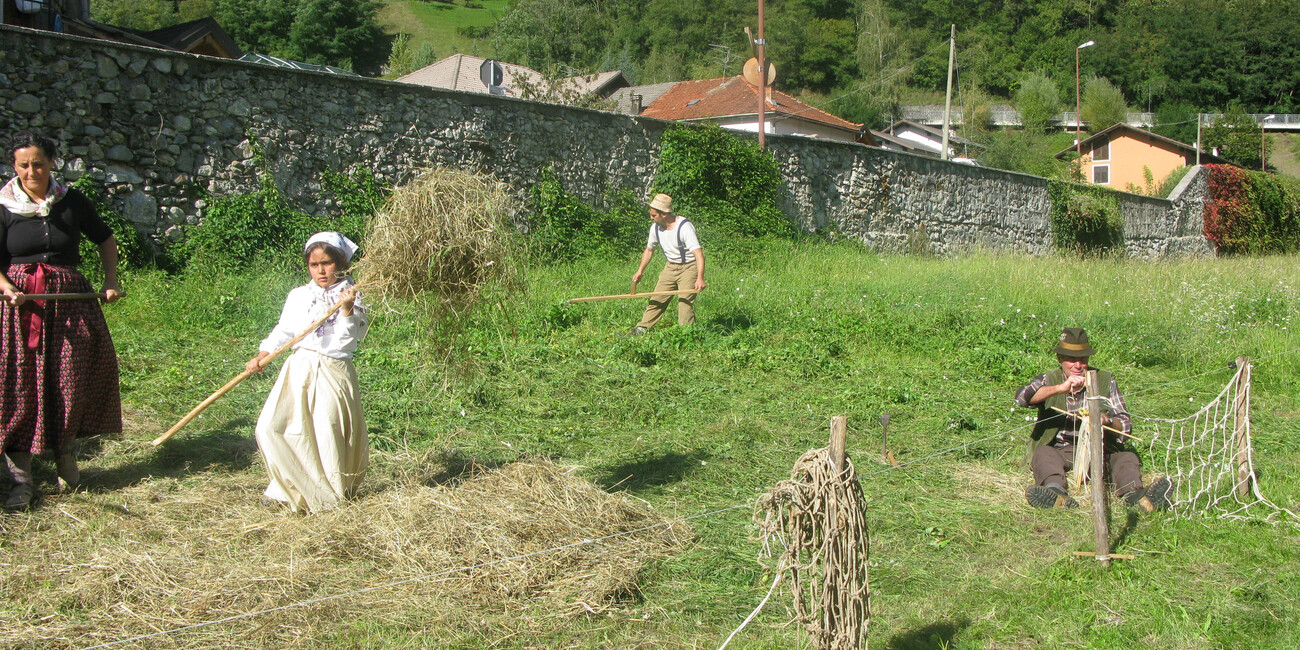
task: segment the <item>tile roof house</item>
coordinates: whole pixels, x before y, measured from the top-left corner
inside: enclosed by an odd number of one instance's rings
[[[1196,147],[1120,122],[1085,139],[1080,143],[1083,153],[1079,160],[1084,178],[1092,184],[1103,185],[1122,190],[1144,188],[1148,183],[1146,179],[1148,169],[1153,185],[1158,186],[1175,168],[1197,164]],[[1203,150],[1200,154],[1200,163],[1228,164],[1226,160]],[[1075,145],[1055,154],[1058,159],[1065,159],[1077,151]]]
[[[546,88],[546,77],[542,73],[525,66],[498,61],[503,70],[502,93],[517,97],[521,95],[521,86],[529,85],[540,90],[551,90],[563,95],[571,93],[577,96],[593,95],[597,97],[604,98],[629,85],[623,73],[617,70],[565,78],[554,88]],[[486,93],[490,92],[480,78],[480,67],[489,59],[465,54],[455,54],[396,79],[396,81],[432,87],[471,92]]]
[[[480,78],[480,67],[489,59],[463,54],[454,54],[439,61],[397,78],[395,81],[439,88],[471,92],[488,93],[488,89]],[[544,78],[542,74],[524,66],[503,62],[499,62],[503,70],[502,88],[506,89],[506,94],[514,95],[513,90],[521,79],[534,84],[540,83]]]
[[[909,120],[903,119],[893,123],[886,132],[872,132],[881,143],[882,148],[939,157],[942,148],[943,134],[942,128],[935,128]],[[962,158],[969,160],[984,146],[949,132],[949,157],[955,160]]]
[[[757,112],[758,96],[756,87],[739,76],[626,88],[615,96],[624,112],[673,121],[714,123],[729,129],[757,132]],[[862,124],[851,122],[816,108],[778,90],[770,90],[765,113],[765,132],[871,144],[876,144]]]
[[[98,22],[90,19],[89,0],[66,0],[56,3],[45,0],[0,0],[0,23],[65,33],[73,35],[222,58],[239,58],[244,52],[213,18],[209,17],[151,31],[130,29]]]

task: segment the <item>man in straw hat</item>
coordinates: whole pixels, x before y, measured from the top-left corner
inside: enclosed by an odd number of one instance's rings
[[[699,291],[705,288],[705,258],[693,224],[685,218],[672,212],[672,196],[659,192],[649,204],[649,213],[652,224],[646,246],[637,270],[632,279],[634,287],[639,282],[657,247],[662,249],[667,260],[665,267],[660,274],[654,292],[692,289]],[[643,334],[655,325],[663,314],[672,296],[658,296],[650,300],[641,320],[630,333],[634,336]],[[697,294],[678,295],[678,321],[681,326],[695,323],[693,303]]]
[[[1087,360],[1095,353],[1083,328],[1064,328],[1054,350],[1060,366],[1035,377],[1031,382],[1017,391],[1015,401],[1020,407],[1038,407],[1038,417],[1030,438],[1030,462],[1035,484],[1025,492],[1029,505],[1041,508],[1073,508],[1079,505],[1067,492],[1066,472],[1072,468],[1075,444],[1082,420],[1078,413],[1085,404],[1085,376],[1088,370],[1097,370],[1098,385],[1109,393],[1100,403],[1102,425],[1123,434],[1107,431],[1103,439],[1107,474],[1115,486],[1117,496],[1129,507],[1147,513],[1168,507],[1169,480],[1163,477],[1149,487],[1143,488],[1139,458],[1134,452],[1122,450],[1131,429],[1131,421],[1116,381],[1111,373],[1090,367]]]

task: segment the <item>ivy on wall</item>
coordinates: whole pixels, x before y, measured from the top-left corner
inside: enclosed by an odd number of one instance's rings
[[[1053,244],[1059,252],[1092,256],[1102,255],[1122,251],[1124,244],[1124,221],[1116,193],[1106,188],[1087,186],[1056,180],[1049,180],[1048,189],[1051,205],[1049,213]]]
[[[1208,184],[1209,197],[1204,207],[1204,229],[1206,238],[1223,254],[1252,254],[1289,253],[1300,249],[1300,182],[1261,172],[1253,172],[1231,165],[1206,165],[1209,171]]]

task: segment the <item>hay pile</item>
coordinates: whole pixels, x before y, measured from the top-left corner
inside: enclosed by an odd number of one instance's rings
[[[317,647],[336,643],[357,644],[366,629],[385,637],[418,639],[434,630],[453,630],[462,644],[529,632],[542,621],[611,610],[637,591],[637,575],[647,563],[674,553],[691,534],[680,525],[642,529],[665,521],[645,504],[610,494],[575,476],[574,469],[540,461],[470,472],[459,485],[432,487],[421,482],[429,476],[454,474],[458,469],[437,458],[377,458],[366,492],[337,511],[304,518],[256,506],[265,479],[257,471],[156,480],[120,490],[48,498],[34,513],[0,518],[0,534],[5,543],[0,574],[0,647],[83,647],[416,578],[435,576],[306,606],[286,609],[136,643],[128,647]],[[631,530],[638,532],[528,557],[518,556]],[[394,467],[423,467],[423,476],[395,476]],[[454,644],[456,637],[440,636],[437,645]]]
[[[364,254],[354,270],[369,295],[382,299],[403,299],[430,292],[446,305],[455,308],[471,305],[485,285],[505,271],[504,231],[513,203],[504,185],[489,176],[444,168],[430,168],[422,171],[410,182],[394,190],[384,205],[371,221],[370,229],[363,241]]]

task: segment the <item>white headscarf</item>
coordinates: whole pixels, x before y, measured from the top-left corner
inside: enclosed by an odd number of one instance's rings
[[[323,231],[315,234],[309,238],[304,246],[304,254],[314,244],[318,242],[322,242],[340,250],[344,253],[347,261],[350,262],[358,247],[355,243],[338,232],[328,231]]]
[[[57,178],[51,175],[46,200],[38,202],[33,201],[30,197],[22,188],[20,178],[16,176],[3,186],[0,190],[0,203],[12,213],[22,216],[32,216],[47,217],[53,206],[65,196],[68,187]]]

